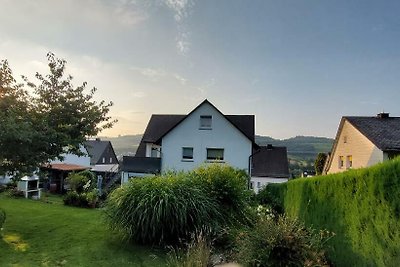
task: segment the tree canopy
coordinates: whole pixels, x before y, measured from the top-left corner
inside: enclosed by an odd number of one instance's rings
[[[97,89],[94,87],[88,91],[86,82],[76,88],[72,83],[73,77],[66,74],[66,61],[55,57],[53,53],[47,53],[49,73],[44,75],[39,73],[35,75],[36,83],[23,76],[24,84],[17,84],[7,60],[0,60],[0,173],[29,173],[42,164],[57,158],[61,159],[63,153],[69,153],[80,154],[80,147],[88,136],[95,136],[104,129],[111,128],[115,122],[108,114],[113,103],[102,101],[98,102],[93,99]]]
[[[324,166],[327,159],[327,154],[325,153],[319,153],[315,161],[315,170],[317,175],[321,175],[323,172]]]

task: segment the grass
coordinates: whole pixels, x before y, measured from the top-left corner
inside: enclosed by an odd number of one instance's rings
[[[49,195],[46,202],[23,199],[11,199],[3,193],[0,197],[0,208],[4,209],[8,216],[1,232],[0,245],[0,266],[166,266],[166,251],[151,249],[151,248],[124,243],[110,233],[102,219],[102,215],[100,210],[85,209],[63,206],[61,198]]]

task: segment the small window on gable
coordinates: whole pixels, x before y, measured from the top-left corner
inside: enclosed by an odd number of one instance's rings
[[[344,136],[343,139],[344,143],[347,143],[347,136]]]
[[[218,148],[207,148],[207,160],[219,161],[223,161],[224,159],[224,149]]]
[[[200,118],[200,127],[198,128],[203,129],[212,129],[212,116],[210,115],[201,115]]]
[[[193,147],[183,147],[182,150],[182,160],[193,160]]]
[[[110,157],[110,163],[112,163],[112,157]]]
[[[343,156],[339,156],[338,165],[339,168],[343,168],[344,164],[344,157]]]
[[[105,163],[106,160],[104,156],[102,159],[102,163]]]

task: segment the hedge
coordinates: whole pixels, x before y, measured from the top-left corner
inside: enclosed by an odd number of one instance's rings
[[[368,168],[348,171],[338,174],[308,178],[297,179],[284,184],[268,186],[266,190],[275,195],[274,199],[281,200],[286,214],[303,220],[307,226],[311,226],[318,229],[326,229],[333,232],[337,235],[329,241],[328,255],[334,266],[397,266],[400,261],[400,158]]]

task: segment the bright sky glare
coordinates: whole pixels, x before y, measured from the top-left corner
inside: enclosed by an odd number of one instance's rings
[[[217,1],[205,0],[104,1],[86,0],[0,0],[0,59],[8,59],[15,76],[24,75],[32,77],[36,71],[46,72],[46,53],[50,51],[67,60],[67,72],[74,76],[76,86],[83,81],[98,88],[97,98],[114,101],[111,115],[120,121],[115,127],[101,134],[110,136],[143,133],[151,114],[170,113],[186,114],[207,98],[225,114],[256,114],[256,133],[281,138],[303,135],[334,137],[342,115],[362,115],[371,116],[383,110],[400,117],[400,1],[340,0],[334,1],[312,0],[261,0],[255,1],[221,0]]]

